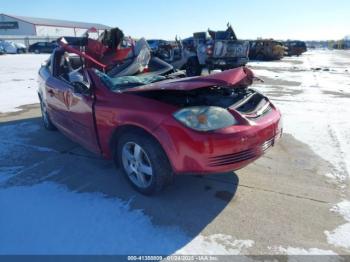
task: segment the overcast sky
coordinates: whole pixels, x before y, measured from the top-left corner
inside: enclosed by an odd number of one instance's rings
[[[58,1],[40,0],[31,1],[15,0],[1,0],[0,12],[10,14],[88,22],[95,22],[118,27],[122,29],[126,35],[138,37],[172,39],[177,35],[183,38],[191,36],[193,32],[210,29],[225,29],[227,22],[232,24],[239,38],[254,39],[258,37],[284,39],[321,40],[340,39],[350,34],[350,0],[335,0],[329,1],[317,0],[252,0],[248,1],[240,0],[151,0],[110,0],[86,1],[78,0],[62,0]]]

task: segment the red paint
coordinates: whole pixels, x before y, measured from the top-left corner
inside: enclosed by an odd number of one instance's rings
[[[147,91],[163,89],[172,90],[190,90],[218,85],[223,86],[228,86],[232,88],[236,88],[242,86],[247,86],[251,84],[253,79],[253,74],[251,70],[247,68],[242,67],[225,71],[219,73],[205,76],[182,78],[174,80],[164,81],[129,89],[126,91],[131,92]]]
[[[58,41],[58,44],[65,50],[70,53],[76,54],[86,59],[87,61],[86,63],[87,67],[95,67],[103,71],[110,65],[114,64],[118,62],[123,61],[132,50],[132,48],[119,48],[115,50],[110,50],[107,46],[103,45],[100,41],[88,38],[88,43],[84,52],[67,44],[62,41]]]
[[[199,174],[208,174],[236,170],[245,166],[262,155],[265,142],[279,137],[281,133],[280,113],[273,105],[271,111],[267,114],[254,121],[249,121],[245,116],[234,110],[229,110],[238,120],[239,124],[219,130],[208,132],[197,132],[186,127],[175,119],[172,114],[180,108],[178,107],[139,96],[135,92],[139,91],[161,89],[165,88],[189,90],[206,86],[221,84],[235,86],[250,83],[253,75],[250,70],[241,68],[207,76],[174,80],[169,80],[140,88],[134,88],[122,93],[116,93],[107,89],[91,69],[86,69],[92,84],[93,93],[91,96],[74,94],[70,86],[55,78],[43,67],[40,71],[40,84],[39,93],[47,105],[51,119],[62,132],[75,141],[92,151],[98,153],[102,153],[104,157],[111,158],[113,148],[110,143],[113,133],[119,128],[127,125],[141,128],[147,132],[159,142],[165,151],[175,173],[180,174],[194,173]],[[235,163],[230,163],[231,159],[235,159]]]

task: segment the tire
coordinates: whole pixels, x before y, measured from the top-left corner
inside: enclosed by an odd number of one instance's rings
[[[189,77],[196,76],[200,76],[202,72],[202,68],[198,61],[197,57],[192,57],[187,61],[186,68],[186,75]]]
[[[133,188],[142,194],[147,195],[152,195],[162,190],[164,186],[171,182],[173,175],[173,173],[167,157],[164,151],[158,142],[152,137],[144,132],[136,130],[121,134],[116,144],[116,150],[113,150],[114,154],[114,159],[118,167],[120,167],[124,175]]]
[[[47,111],[45,103],[40,98],[40,109],[41,107],[42,118],[43,124],[46,129],[51,131],[56,130],[56,128],[51,121],[51,120]]]
[[[34,52],[36,54],[40,54],[40,50],[39,49],[35,49]]]

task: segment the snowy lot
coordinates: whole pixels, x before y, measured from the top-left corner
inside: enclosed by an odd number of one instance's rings
[[[0,55],[0,254],[219,254],[242,254],[246,255],[281,254],[350,254],[350,203],[349,184],[350,160],[350,51],[311,51],[299,57],[286,58],[277,62],[252,62],[248,65],[266,82],[254,84],[256,88],[268,95],[282,111],[285,137],[259,161],[235,173],[200,178],[191,176],[178,178],[172,186],[156,197],[148,198],[135,193],[118,174],[111,163],[91,154],[67,139],[58,132],[48,132],[43,129],[40,122],[40,112],[37,105],[17,107],[37,103],[36,84],[38,68],[47,55]]]
[[[17,107],[22,105],[38,103],[38,97],[36,92],[37,86],[37,74],[40,67],[41,63],[48,59],[49,55],[45,54],[38,55],[30,54],[26,54],[24,55],[8,55],[0,57],[0,73],[1,77],[0,82],[0,112],[9,112],[18,111]]]

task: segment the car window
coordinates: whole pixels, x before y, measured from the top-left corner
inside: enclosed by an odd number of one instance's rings
[[[53,74],[53,76],[57,78],[70,84],[74,84],[74,82],[79,82],[88,85],[88,81],[85,74],[84,75],[83,66],[83,60],[82,60],[74,54],[70,54],[66,52],[65,53],[59,52],[55,52],[54,55]]]

